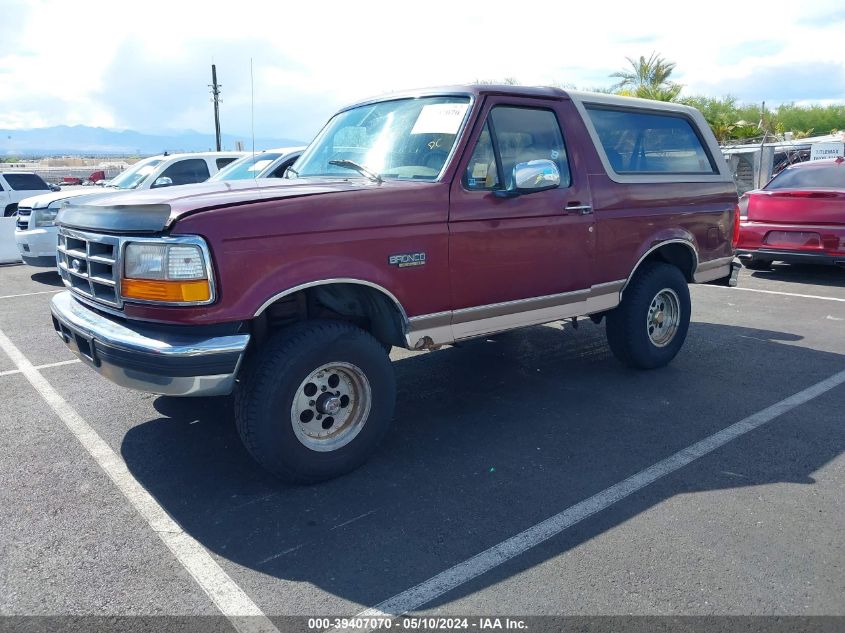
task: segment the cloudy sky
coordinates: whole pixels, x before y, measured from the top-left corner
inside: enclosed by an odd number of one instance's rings
[[[213,132],[213,114],[208,92],[211,62],[216,63],[222,88],[221,117],[223,132],[248,136],[251,126],[250,59],[254,77],[254,123],[256,135],[309,139],[338,107],[365,97],[400,89],[512,77],[524,84],[564,84],[586,89],[611,85],[609,74],[626,66],[625,58],[657,52],[677,64],[675,79],[684,85],[684,94],[731,95],[748,102],[845,102],[845,3],[841,0],[794,0],[677,2],[559,2],[427,0],[264,1],[120,0],[85,3],[43,0],[0,0],[0,129],[82,124],[150,132],[190,129]]]

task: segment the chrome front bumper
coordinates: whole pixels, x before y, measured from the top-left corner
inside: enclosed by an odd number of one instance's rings
[[[229,394],[233,389],[236,376],[250,338],[249,334],[202,335],[192,334],[188,326],[179,329],[161,327],[148,323],[123,321],[105,316],[76,300],[68,290],[54,296],[51,303],[54,328],[59,336],[80,359],[105,377],[122,386],[146,392],[175,396],[208,396]]]

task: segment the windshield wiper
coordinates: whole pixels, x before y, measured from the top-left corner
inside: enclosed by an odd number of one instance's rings
[[[367,168],[353,161],[345,159],[341,159],[339,160],[329,160],[328,164],[357,170],[361,174],[375,182],[383,183],[383,180],[379,174],[373,172]]]

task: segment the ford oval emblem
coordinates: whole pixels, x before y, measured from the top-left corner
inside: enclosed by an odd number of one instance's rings
[[[71,263],[71,269],[75,272],[79,272],[81,268],[81,263],[79,259],[73,259]]]

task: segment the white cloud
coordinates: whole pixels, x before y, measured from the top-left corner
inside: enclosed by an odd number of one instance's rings
[[[590,4],[497,2],[469,3],[435,1],[412,3],[383,0],[309,3],[255,2],[250,3],[147,0],[139,4],[110,3],[104,12],[68,11],[63,1],[12,2],[12,19],[0,26],[0,128],[82,123],[154,131],[183,128],[210,130],[213,125],[207,87],[212,60],[216,63],[223,88],[223,130],[245,135],[250,129],[249,61],[254,60],[256,134],[308,139],[336,108],[351,101],[392,90],[512,76],[527,84],[566,83],[586,88],[611,85],[610,73],[625,66],[625,56],[649,55],[654,50],[677,64],[676,74],[688,93],[733,94],[752,101],[822,100],[845,100],[841,77],[845,64],[837,49],[845,23],[841,1],[815,0],[801,4],[788,0],[738,4],[726,0],[710,1],[693,12],[675,2],[607,2]],[[810,78],[797,94],[780,81],[781,72]],[[833,74],[827,83],[819,70]]]

